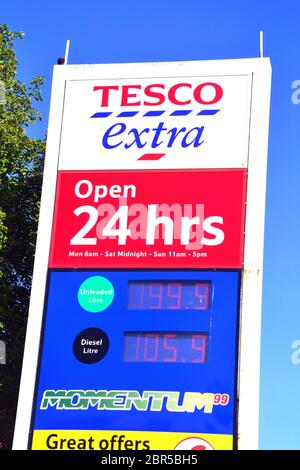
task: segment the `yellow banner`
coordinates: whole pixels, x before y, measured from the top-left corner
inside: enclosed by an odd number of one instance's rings
[[[32,449],[37,450],[106,450],[110,451],[117,450],[134,450],[138,451],[143,450],[230,450],[233,446],[233,435],[209,434],[178,433],[131,431],[65,430],[35,430],[33,434]]]

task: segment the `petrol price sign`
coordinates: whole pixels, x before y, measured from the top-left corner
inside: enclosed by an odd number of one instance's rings
[[[264,198],[270,82],[270,65],[267,59],[150,64],[119,64],[92,66],[55,66],[45,172],[27,337],[14,442],[14,448],[61,450],[212,450],[257,447],[261,267],[263,234]]]

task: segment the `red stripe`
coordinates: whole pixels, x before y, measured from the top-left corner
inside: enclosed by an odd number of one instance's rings
[[[157,153],[148,153],[143,155],[137,160],[158,160],[162,158],[165,154]]]

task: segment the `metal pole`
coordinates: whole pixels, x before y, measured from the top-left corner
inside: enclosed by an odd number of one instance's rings
[[[260,31],[260,58],[263,58],[263,49],[264,43],[263,45],[264,38],[263,31]]]
[[[69,39],[66,41],[65,56],[64,55],[65,60],[64,65],[67,65],[68,61],[69,49],[70,45],[70,41]]]

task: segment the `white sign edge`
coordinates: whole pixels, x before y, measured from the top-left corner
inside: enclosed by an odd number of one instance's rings
[[[259,414],[260,392],[260,356],[261,334],[262,294],[263,260],[265,216],[266,181],[268,148],[271,78],[271,65],[269,59],[259,59],[263,62],[253,74],[252,104],[250,129],[246,217],[245,231],[244,262],[241,283],[240,326],[239,342],[240,346],[239,350],[238,417],[238,450],[257,450],[259,446]]]
[[[42,329],[42,325],[47,278],[53,215],[56,189],[58,160],[64,99],[64,83],[54,70],[51,95],[47,142],[39,219],[30,301],[22,369],[13,443],[13,450],[24,450],[28,448],[28,443],[35,388],[39,355],[40,337]]]

